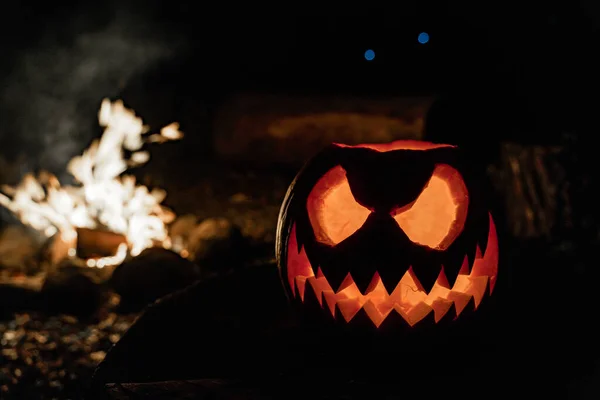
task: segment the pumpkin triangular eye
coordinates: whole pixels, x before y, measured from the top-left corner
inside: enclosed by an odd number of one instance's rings
[[[357,203],[352,193],[346,176],[346,172],[340,165],[328,171],[314,186],[307,200],[308,217],[313,228],[316,240],[324,244],[335,245],[346,239],[358,230],[365,222],[372,211]]]
[[[435,168],[431,178],[416,200],[404,207],[395,211],[394,218],[407,236],[413,242],[433,249],[444,250],[450,246],[463,230],[467,215],[469,200],[468,192],[461,174],[454,168],[446,164],[439,164]]]

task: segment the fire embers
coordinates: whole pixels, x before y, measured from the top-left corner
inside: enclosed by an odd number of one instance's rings
[[[2,186],[0,194],[0,204],[15,214],[24,223],[43,233],[48,237],[55,237],[59,248],[59,259],[66,251],[70,257],[77,256],[86,260],[89,267],[100,267],[119,264],[128,255],[135,256],[145,249],[156,246],[171,247],[167,227],[175,218],[175,213],[162,204],[167,192],[158,188],[151,189],[136,182],[135,176],[125,174],[129,168],[141,166],[149,161],[150,153],[144,149],[145,145],[181,139],[183,135],[176,122],[164,127],[157,133],[150,133],[142,119],[120,101],[111,102],[106,98],[102,103],[98,116],[100,126],[104,128],[102,136],[94,141],[82,154],[70,160],[67,169],[75,181],[75,185],[62,185],[56,176],[44,170],[37,176],[28,173],[16,187]],[[77,237],[83,233],[92,237],[91,241]],[[82,246],[78,241],[84,240],[88,245]],[[93,250],[91,256],[86,256],[87,250]]]
[[[76,265],[82,263],[87,266],[101,269],[105,267],[112,267],[118,265],[128,257],[128,253],[129,245],[125,236],[113,232],[94,229],[81,228],[77,228],[75,232],[70,235],[58,233],[50,240],[44,256],[45,260],[53,267],[66,260],[75,260]]]
[[[406,271],[391,293],[387,291],[378,273],[374,274],[370,284],[364,293],[359,290],[350,273],[346,277],[336,292],[318,266],[311,266],[304,249],[298,249],[295,224],[292,228],[288,244],[287,257],[288,280],[294,296],[304,302],[309,290],[315,295],[322,308],[327,309],[335,319],[342,318],[349,323],[362,309],[377,328],[380,326],[391,313],[397,313],[412,327],[432,313],[436,323],[446,316],[458,317],[472,300],[475,308],[479,307],[486,293],[492,294],[496,281],[498,262],[498,246],[495,226],[490,215],[487,246],[484,253],[477,245],[474,261],[470,261],[466,255],[454,284],[450,285],[444,272],[444,267],[440,266],[438,278],[429,292],[424,289],[412,268]]]

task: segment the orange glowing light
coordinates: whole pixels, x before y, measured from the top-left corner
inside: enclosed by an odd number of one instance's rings
[[[450,148],[457,147],[453,145],[443,144],[438,144],[429,142],[414,140],[400,140],[387,143],[363,144],[354,145],[350,145],[335,143],[335,146],[347,148],[365,148],[381,152],[387,152],[397,150],[429,150],[446,147]]]
[[[126,173],[129,168],[140,166],[149,161],[150,153],[142,148],[147,143],[162,143],[183,138],[178,123],[171,123],[156,133],[150,133],[142,120],[133,110],[126,108],[122,101],[113,102],[103,99],[98,115],[98,122],[104,129],[102,136],[94,141],[79,155],[71,159],[66,168],[73,178],[74,184],[62,185],[57,177],[44,170],[37,176],[28,173],[16,187],[3,186],[0,195],[0,204],[15,214],[24,223],[50,237],[58,234],[56,242],[61,242],[54,250],[53,258],[80,255],[73,246],[80,240],[87,241],[79,236],[83,230],[106,230],[123,238],[124,246],[114,245],[115,253],[87,260],[89,267],[101,267],[120,264],[128,254],[135,256],[141,253],[144,249],[156,246],[171,248],[168,226],[175,218],[175,213],[162,204],[167,192],[158,188],[151,189],[136,182],[136,176]],[[94,242],[96,236],[86,242]]]
[[[461,232],[466,220],[469,201],[468,192],[461,175],[457,170],[446,164],[441,164],[436,166],[431,178],[417,199],[409,205],[398,210],[394,218],[411,241],[416,243],[440,250],[446,250]]]
[[[315,231],[315,237],[319,242],[334,245],[339,243],[357,231],[364,223],[372,211],[357,203],[352,193],[346,177],[346,172],[341,166],[337,166],[327,172],[316,184],[307,199],[307,207],[309,219],[313,227],[318,227]]]
[[[333,290],[320,268],[311,266],[304,249],[298,249],[295,224],[292,228],[287,250],[287,277],[293,293],[303,301],[308,285],[313,290],[322,307],[327,308],[334,317],[340,315],[346,322],[350,322],[360,309],[363,308],[375,326],[379,327],[391,312],[397,312],[412,327],[433,311],[436,323],[454,306],[458,317],[473,297],[475,308],[479,307],[488,286],[490,296],[495,286],[498,264],[498,245],[495,225],[490,214],[487,247],[483,256],[478,245],[471,270],[469,271],[469,260],[465,257],[462,267],[453,286],[450,286],[445,275],[443,266],[439,266],[440,270],[437,280],[431,290],[427,292],[420,283],[412,268],[405,273],[392,293],[388,293],[377,273],[373,276],[371,284],[362,294],[349,273],[337,292]]]

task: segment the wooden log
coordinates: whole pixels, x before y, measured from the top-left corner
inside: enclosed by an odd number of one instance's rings
[[[500,150],[500,159],[498,164],[490,167],[490,174],[497,187],[498,191],[502,194],[505,208],[508,228],[514,237],[526,239],[537,238],[549,238],[561,231],[570,228],[572,224],[571,215],[572,209],[568,167],[563,163],[564,148],[557,146],[531,146],[514,143],[503,143]]]
[[[141,383],[110,383],[105,386],[104,398],[119,400],[152,398],[153,399],[224,399],[266,399],[267,397],[261,396],[256,389],[251,389],[237,382],[224,380],[212,379],[203,379],[201,380],[192,380],[172,381]]]
[[[315,153],[332,142],[340,142],[349,144],[385,142],[401,139],[421,139],[424,128],[426,114],[433,101],[433,97],[383,97],[375,98],[355,97],[266,94],[246,94],[236,94],[225,101],[215,118],[215,149],[217,154],[228,159],[261,163],[302,164]]]
[[[126,243],[127,241],[123,235],[107,231],[83,228],[77,228],[77,253],[78,257],[83,259],[115,256],[117,250],[122,243]]]
[[[300,376],[292,378],[273,377],[252,382],[221,379],[178,380],[158,382],[138,383],[111,383],[105,385],[105,392],[102,398],[108,400],[161,399],[201,399],[222,400],[269,400],[274,399],[297,400],[303,399],[322,400],[344,400],[378,398],[395,398],[394,393],[401,393],[405,395],[417,395],[422,391],[422,387],[417,381],[415,386],[411,388],[380,381],[369,381],[345,379],[338,379],[326,377],[317,378],[304,376]]]
[[[283,378],[277,377],[255,381],[240,381],[221,379],[179,380],[142,383],[114,383],[106,384],[102,396],[94,399],[119,400],[159,399],[164,400],[178,399],[213,400],[270,400],[274,399],[291,400],[336,400],[393,399],[410,397],[423,398],[446,397],[449,389],[456,385],[457,377],[451,377],[433,382],[427,381],[425,372],[422,379],[406,381],[401,379],[395,381],[385,380],[363,380],[337,379],[326,376],[303,376]],[[496,394],[506,396],[518,389],[526,393],[542,392],[550,394],[555,387],[551,384],[541,387],[536,384],[523,387],[521,379],[512,379],[509,383],[494,390]],[[469,391],[461,394],[461,400],[477,399],[493,382],[493,377],[488,380],[477,380],[469,383]]]

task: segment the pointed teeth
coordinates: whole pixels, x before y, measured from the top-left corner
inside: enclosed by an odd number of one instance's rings
[[[433,301],[430,305],[434,312],[434,320],[437,324],[446,315],[454,303],[452,301],[440,298]]]
[[[348,273],[335,292],[338,293],[339,293],[354,285],[354,281],[350,273]]]
[[[343,274],[334,269],[327,271],[327,280],[329,284],[333,291],[337,293],[342,290],[346,287],[354,283],[352,278],[349,273]]]
[[[296,287],[295,293],[297,293],[302,301],[304,301],[304,297],[306,286],[306,282],[307,278],[303,276],[296,276],[295,281],[295,289]]]
[[[332,316],[337,317],[336,312],[337,298],[336,294],[331,291],[324,291],[323,294],[324,299],[327,306]]]
[[[337,301],[337,305],[343,318],[348,322],[350,322],[362,307],[359,301],[357,301],[354,299],[342,299]]]
[[[482,255],[481,250],[479,244],[477,244],[476,249],[475,256],[475,260],[483,258],[482,257]]]
[[[454,307],[456,316],[460,315],[471,301],[474,305],[474,309],[478,308],[489,286],[489,276],[475,276],[460,274],[452,287],[449,285],[443,265],[431,290],[426,292],[412,268],[407,271],[391,294],[387,292],[379,276],[376,272],[364,293],[359,290],[349,273],[337,293],[332,289],[322,271],[318,267],[316,275],[305,277],[299,276],[295,277],[296,289],[303,302],[309,302],[318,304],[325,309],[335,318],[341,317],[347,322],[351,321],[362,308],[375,326],[379,327],[393,310],[400,314],[408,324],[412,326],[433,312],[433,320],[437,323]]]
[[[351,273],[339,278],[339,286],[332,285],[332,279],[324,273],[320,267],[312,268],[304,250],[297,251],[295,241],[290,240],[288,258],[288,274],[294,295],[300,298],[302,302],[313,307],[325,309],[335,318],[341,318],[347,322],[351,321],[359,314],[361,320],[367,318],[378,328],[393,311],[412,326],[422,320],[433,312],[432,320],[436,323],[452,317],[457,318],[472,302],[472,308],[477,309],[486,293],[491,292],[496,281],[498,256],[497,242],[493,237],[489,240],[485,253],[477,246],[472,264],[470,264],[468,255],[464,257],[460,270],[453,276],[446,273],[445,266],[441,266],[431,287],[423,287],[423,275],[420,279],[412,266],[405,271],[391,291],[385,285],[379,273],[375,273],[363,290],[357,285]]]
[[[375,272],[370,283],[367,287],[364,293],[366,295],[376,290],[381,286],[383,285],[382,281],[379,274]],[[383,289],[387,295],[387,292],[383,286]]]
[[[458,317],[472,301],[474,310],[478,308],[487,293],[491,294],[497,280],[498,266],[498,243],[494,224],[490,215],[490,225],[487,245],[484,254],[478,244],[472,262],[465,256],[458,273],[454,267],[446,271],[443,265],[431,287],[426,286],[431,277],[426,271],[418,277],[412,267],[404,272],[393,271],[382,278],[378,272],[374,274],[368,285],[359,288],[350,273],[343,274],[327,271],[327,278],[319,266],[315,269],[311,266],[303,246],[298,246],[296,239],[294,225],[288,244],[287,274],[290,285],[294,295],[307,304],[311,303],[318,308],[328,309],[331,315],[349,322],[360,312],[359,318],[368,317],[378,328],[393,310],[411,326],[422,320],[433,311],[435,323],[454,317]],[[389,283],[394,283],[392,291]],[[367,280],[361,280],[361,284]]]
[[[303,282],[299,284],[303,286],[298,288],[297,277],[304,277],[313,276],[314,272],[307,255],[303,246],[298,246],[295,230],[296,228],[294,223],[288,244],[287,257],[287,278],[293,295],[301,294],[300,295],[303,300],[304,293]]]
[[[448,295],[448,300],[454,303],[456,311],[457,318],[462,312],[469,302],[472,296],[471,295],[454,291],[450,291]]]
[[[419,322],[423,319],[433,310],[431,306],[423,302],[421,302],[410,308],[406,308],[401,306],[397,304],[394,307],[395,311],[399,313],[406,320],[410,326],[414,326],[415,324]]]
[[[442,264],[438,277],[434,286],[436,285],[446,289],[450,289],[450,286],[447,278],[445,272],[444,267]]]
[[[377,306],[373,300],[369,299],[363,306],[363,308],[369,317],[376,327],[379,327],[392,310],[392,308],[383,309]]]
[[[463,262],[459,271],[459,275],[469,275],[470,266],[469,264],[469,260],[467,255],[465,255]]]

